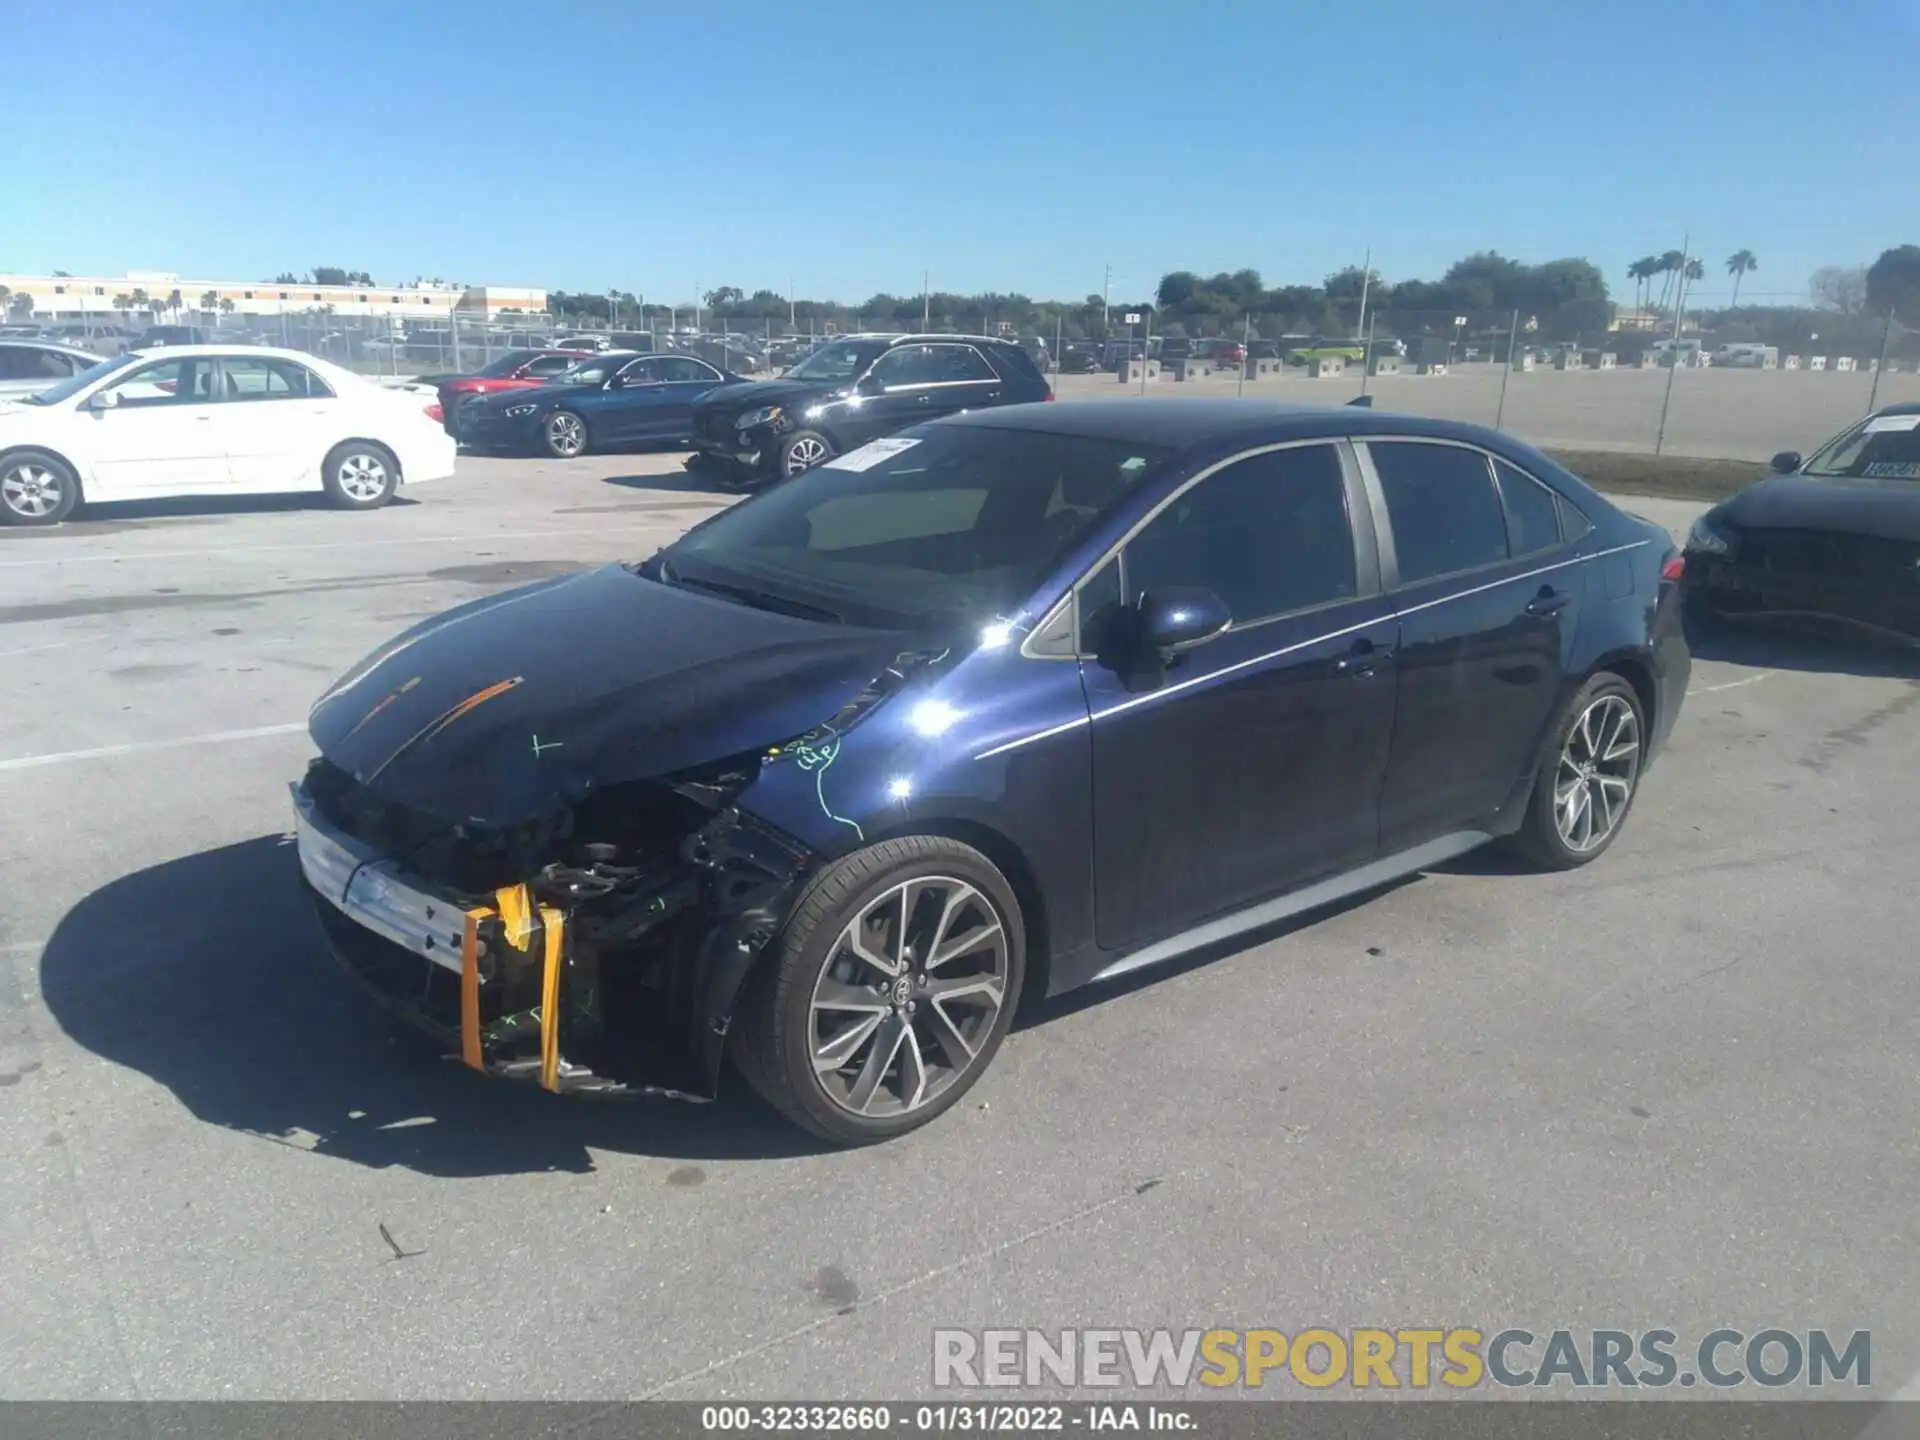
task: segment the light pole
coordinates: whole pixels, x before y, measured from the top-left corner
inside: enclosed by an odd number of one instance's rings
[[[1110,262],[1105,268],[1102,296],[1103,307],[1102,318],[1102,331],[1104,337],[1109,327],[1110,296],[1112,268]]]

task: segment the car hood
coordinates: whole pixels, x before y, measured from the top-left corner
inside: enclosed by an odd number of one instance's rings
[[[449,822],[499,827],[531,819],[603,786],[666,775],[783,742],[831,717],[883,673],[908,638],[899,633],[825,624],[756,609],[659,583],[615,565],[508,591],[448,611],[406,631],[353,668],[315,704],[309,730],[322,755],[380,796]]]
[[[1800,474],[1767,478],[1728,499],[1713,513],[1739,527],[1780,528],[1825,530],[1920,542],[1920,482],[1901,479],[1853,478],[1814,479]]]
[[[815,401],[844,393],[851,389],[851,382],[828,382],[782,379],[771,379],[763,381],[747,381],[718,387],[702,397],[696,407],[701,410],[716,409],[742,412],[763,406],[795,404],[804,401]]]

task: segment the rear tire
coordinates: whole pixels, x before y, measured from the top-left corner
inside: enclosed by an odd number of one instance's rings
[[[80,487],[72,468],[57,456],[37,450],[17,450],[0,459],[0,523],[18,526],[54,526],[69,517],[79,503]]]
[[[1550,729],[1523,824],[1511,839],[1516,850],[1540,869],[1559,871],[1585,866],[1609,848],[1623,828],[1637,793],[1647,734],[1646,719],[1634,688],[1615,672],[1603,671],[1593,674],[1563,706]]]
[[[1011,1023],[1024,977],[1024,934],[1018,904],[1005,877],[978,850],[944,837],[914,836],[882,842],[840,859],[814,878],[748,984],[733,1045],[734,1066],[757,1093],[791,1122],[837,1145],[859,1145],[893,1138],[925,1124],[959,1101],[985,1072]]]
[[[342,443],[329,452],[323,464],[323,484],[330,502],[337,508],[360,511],[380,508],[391,501],[399,483],[399,465],[393,454],[383,446],[369,441],[354,440]]]

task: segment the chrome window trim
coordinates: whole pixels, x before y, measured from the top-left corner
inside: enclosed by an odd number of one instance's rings
[[[1400,608],[1255,656],[1115,704],[1036,733],[997,745],[974,755],[976,761],[989,759],[1145,704],[1151,703],[1298,651],[1399,618],[1606,556],[1637,550],[1653,543],[1649,538],[1581,555],[1577,555]]]
[[[875,358],[866,372],[868,376],[891,356],[910,348],[967,350],[986,369],[987,375],[979,378],[882,386],[882,393],[889,394],[937,388],[998,383],[1000,378],[998,372],[977,347],[969,343],[940,341],[914,341],[893,346]]]
[[[1369,448],[1373,444],[1425,444],[1468,450],[1480,456],[1487,469],[1487,478],[1503,519],[1503,540],[1509,539],[1505,534],[1505,503],[1499,491],[1495,462],[1506,463],[1559,497],[1559,491],[1484,446],[1455,438],[1401,434],[1352,437],[1356,458],[1367,480],[1370,495],[1377,497],[1376,527],[1383,525],[1381,548],[1383,553],[1382,591],[1389,595],[1414,587],[1486,572],[1498,566],[1556,552],[1544,549],[1519,558],[1508,554],[1501,559],[1409,581],[1400,576],[1396,549],[1391,545],[1392,526],[1377,468],[1373,464]],[[1396,582],[1389,588],[1384,583],[1385,555],[1391,549],[1393,554],[1392,573]],[[1563,537],[1557,549],[1565,549],[1570,543]]]
[[[1346,456],[1339,452],[1348,439],[1343,436],[1316,436],[1262,444],[1234,454],[1195,473],[1141,517],[1124,534],[1084,568],[1068,586],[1065,594],[1046,610],[1036,632],[1064,605],[1075,603],[1078,590],[1099,573],[1108,561],[1120,554],[1122,593],[1127,591],[1124,550],[1141,531],[1193,487],[1230,466],[1268,453],[1317,445],[1333,447],[1342,466],[1343,488],[1345,483]],[[1021,647],[1020,655],[1030,659],[1084,659],[1076,616],[1071,656],[1030,652],[1031,639]],[[1248,622],[1234,629],[1245,630],[1306,611],[1293,611]],[[1356,551],[1356,576],[1362,568]],[[1350,529],[1355,517],[1349,512]],[[1363,594],[1348,599],[1368,598]]]

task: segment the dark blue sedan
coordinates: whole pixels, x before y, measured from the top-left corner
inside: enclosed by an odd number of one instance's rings
[[[714,388],[740,380],[695,357],[614,351],[593,356],[563,373],[550,385],[475,397],[462,403],[449,420],[457,441],[473,449],[546,454],[566,460],[595,449],[642,443],[684,444],[691,439],[694,403]]]
[[[325,930],[348,967],[480,1072],[564,1090],[633,1089],[712,1097],[726,1062],[794,1122],[842,1144],[898,1136],[954,1105],[992,1061],[1019,1003],[1167,962],[1502,840],[1545,869],[1586,865],[1614,844],[1679,712],[1691,667],[1678,616],[1682,558],[1666,532],[1621,510],[1543,454],[1493,431],[1416,416],[1243,402],[1127,399],[969,411],[866,444],[713,516],[652,557],[493,595],[414,627],[347,674],[311,712],[318,757],[296,792],[300,860]]]

